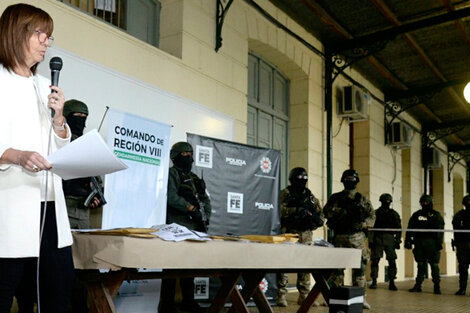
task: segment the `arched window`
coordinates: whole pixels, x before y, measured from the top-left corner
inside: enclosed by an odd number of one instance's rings
[[[275,67],[254,54],[250,53],[248,65],[248,114],[247,137],[247,143],[255,146],[276,149],[281,151],[281,187],[286,186],[288,169],[288,123],[289,119],[288,90],[288,81]]]

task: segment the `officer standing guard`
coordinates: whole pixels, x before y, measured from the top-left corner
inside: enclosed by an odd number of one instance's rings
[[[170,156],[174,166],[169,169],[169,176],[167,196],[167,224],[176,223],[184,226],[191,230],[206,232],[211,212],[210,200],[206,192],[206,187],[204,181],[191,171],[193,162],[193,148],[188,142],[177,142],[171,147]],[[176,279],[163,279],[161,289],[161,299],[159,307],[159,312],[164,313],[174,313],[178,312],[175,305],[175,295]],[[182,294],[182,300],[181,310],[198,313],[205,311],[194,299],[194,278],[181,278],[180,282]]]
[[[358,269],[353,269],[353,285],[364,288],[366,284],[365,273],[367,262],[369,258],[369,252],[366,246],[366,235],[367,229],[373,226],[375,222],[375,213],[371,203],[367,198],[356,190],[359,179],[358,173],[352,169],[348,169],[343,172],[341,180],[344,186],[344,190],[340,192],[332,194],[328,200],[323,210],[328,226],[333,232],[333,243],[335,247],[343,247],[361,249],[362,251],[361,267]],[[336,285],[339,286],[343,284],[344,273],[344,269],[341,269],[335,280]],[[362,306],[366,309],[371,309],[365,298]]]
[[[384,252],[389,265],[388,269],[389,289],[394,291],[398,290],[394,282],[396,278],[397,268],[396,262],[397,256],[395,249],[400,249],[401,237],[401,231],[394,232],[390,231],[371,231],[369,234],[369,247],[371,250],[371,273],[372,283],[370,286],[371,289],[377,289],[377,280],[379,268],[379,262],[382,257]],[[399,214],[390,207],[393,200],[392,195],[385,193],[380,196],[381,206],[375,211],[376,219],[374,226],[374,228],[390,228],[401,229],[401,220]]]
[[[310,190],[306,186],[308,179],[307,171],[299,166],[291,170],[289,174],[290,185],[281,191],[280,197],[281,209],[281,229],[283,233],[296,233],[299,237],[299,243],[309,245],[313,244],[313,236],[312,231],[323,225],[323,221],[321,217],[321,206]],[[309,272],[299,272],[297,275],[297,288],[300,293],[297,302],[300,306],[306,298],[311,287]],[[287,307],[286,293],[287,294],[288,275],[284,273],[280,273],[277,280],[278,290],[277,306]]]
[[[439,260],[440,260],[440,250],[442,250],[443,238],[443,232],[412,232],[410,231],[406,233],[405,242],[405,249],[411,249],[414,244],[413,254],[418,266],[415,286],[408,291],[413,292],[422,292],[421,286],[425,275],[427,263],[430,263],[432,279],[434,286],[434,294],[441,294],[440,285]],[[431,196],[426,194],[421,196],[420,201],[421,209],[415,212],[410,218],[408,225],[408,229],[444,229],[444,221],[440,213],[433,209],[433,200]]]
[[[71,229],[91,229],[90,216],[90,209],[98,208],[101,204],[98,197],[92,197],[91,201],[86,201],[89,195],[92,194],[92,177],[88,177],[64,181],[62,182],[67,208]],[[86,125],[86,121],[88,114],[88,108],[86,104],[78,100],[72,99],[65,102],[63,113],[72,132],[72,141],[82,136]],[[94,188],[101,188],[101,186],[94,186]],[[101,179],[95,180],[96,182],[101,181]]]
[[[468,276],[468,269],[470,261],[470,232],[454,232],[454,239],[452,245],[456,247],[457,251],[457,258],[459,265],[458,267],[459,271],[459,289],[454,295],[465,295],[466,291]],[[460,210],[454,217],[452,221],[453,226],[454,230],[463,230],[470,231],[470,195],[466,195],[463,199],[462,204],[464,205],[464,209]]]

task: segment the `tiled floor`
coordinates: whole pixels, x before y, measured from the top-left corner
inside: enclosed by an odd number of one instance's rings
[[[423,285],[423,293],[410,293],[408,290],[414,285],[414,281],[397,282],[398,291],[388,291],[388,284],[379,284],[376,290],[367,289],[367,300],[371,306],[371,310],[364,310],[365,313],[463,313],[470,313],[470,287],[466,296],[455,296],[454,294],[458,288],[458,277],[455,276],[451,277],[443,277],[441,283],[442,295],[433,295],[433,285],[430,280],[426,280]],[[295,313],[299,307],[296,303],[298,292],[290,292],[288,295],[288,307],[274,307],[274,313]],[[328,313],[328,307],[324,306],[310,308],[309,313]],[[259,311],[254,307],[250,307],[250,313],[256,313]],[[11,312],[17,313],[16,305]]]
[[[466,296],[455,296],[454,294],[458,289],[458,277],[443,277],[441,283],[442,295],[433,295],[433,285],[430,280],[426,280],[423,285],[423,293],[410,293],[408,290],[414,285],[414,281],[397,282],[398,291],[388,291],[388,284],[379,284],[376,290],[367,289],[367,300],[371,306],[371,310],[364,310],[365,313],[445,313],[449,312],[456,313],[470,312],[470,288]],[[293,292],[288,294],[288,302],[289,306],[285,308],[278,307],[274,307],[274,313],[295,313],[299,307],[296,303],[298,292]],[[327,313],[329,308],[320,306],[311,308],[309,313]],[[250,313],[258,313],[256,308],[250,308]]]

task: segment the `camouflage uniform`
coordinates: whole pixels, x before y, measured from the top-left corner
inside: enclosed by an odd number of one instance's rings
[[[167,212],[166,223],[176,223],[184,226],[191,230],[201,231],[206,232],[206,228],[209,222],[211,211],[210,200],[206,192],[204,181],[191,171],[193,161],[192,154],[193,150],[191,145],[186,142],[178,142],[173,145],[170,152],[170,157],[174,165],[169,170],[169,175],[167,195]],[[163,313],[174,313],[178,312],[175,305],[176,279],[163,279],[161,287],[160,300],[158,312]],[[180,278],[180,283],[183,300],[181,310],[189,312],[200,313],[205,312],[194,299],[194,278]],[[205,213],[206,221],[204,222],[203,213]]]
[[[299,243],[309,245],[313,245],[313,236],[312,231],[322,225],[323,221],[321,218],[321,207],[318,201],[307,187],[300,195],[292,190],[291,185],[281,191],[280,197],[281,209],[281,229],[283,233],[294,233],[299,235]],[[311,288],[310,277],[310,272],[299,272],[297,275],[297,288],[301,297],[306,297]],[[287,294],[288,275],[284,273],[279,273],[277,282],[279,295],[283,295]],[[307,225],[302,225],[302,222],[299,223],[300,220],[307,220],[300,213],[304,207],[303,208],[303,203],[316,213],[316,220],[307,221]]]
[[[463,233],[455,232],[454,235],[454,244],[457,250],[456,252],[459,265],[458,264],[459,276],[459,289],[455,295],[465,295],[467,285],[468,275],[468,269],[470,261],[470,233]],[[470,211],[468,207],[456,213],[452,221],[453,227],[456,230],[470,230]],[[466,201],[470,196],[466,196],[464,199],[464,206]]]
[[[81,178],[65,181],[63,181],[63,188],[66,201],[67,208],[70,225],[72,229],[91,229],[90,218],[90,208],[84,206],[85,201],[92,191],[90,186],[91,178]]]
[[[341,247],[361,249],[362,251],[361,267],[358,269],[353,269],[353,286],[365,287],[366,284],[365,273],[366,266],[369,259],[369,251],[366,245],[366,234],[367,228],[373,227],[375,220],[375,213],[372,205],[367,198],[355,190],[345,190],[331,195],[323,210],[324,215],[327,220],[327,225],[334,231],[333,241],[334,247]],[[344,274],[344,270],[340,270],[335,279],[335,283],[339,286],[343,284]]]
[[[64,181],[62,182],[70,224],[72,229],[87,229],[91,228],[90,219],[90,208],[84,206],[85,200],[92,191],[90,186],[91,180],[89,177]],[[72,134],[72,141],[80,137],[83,133],[85,126],[86,119],[89,112],[86,104],[78,100],[72,99],[65,102],[63,113],[70,127]],[[75,116],[74,113],[80,113],[86,115],[86,116]]]
[[[440,294],[440,279],[439,268],[440,252],[443,242],[443,232],[407,232],[405,239],[405,248],[411,249],[414,244],[413,254],[418,267],[415,286],[409,291],[414,292],[421,292],[421,286],[425,275],[427,263],[430,263],[432,279],[434,286],[434,294]],[[436,211],[432,208],[432,198],[427,195],[423,195],[420,200],[423,208],[412,214],[408,224],[408,229],[444,229],[444,221],[440,213]],[[424,206],[424,201],[428,201],[429,205],[425,210]]]
[[[393,282],[396,278],[397,268],[396,263],[397,255],[395,249],[399,249],[401,241],[401,231],[395,232],[373,231],[369,233],[369,246],[371,250],[371,277],[373,281],[371,288],[375,288],[378,275],[379,266],[379,262],[382,257],[384,252],[389,265],[388,270],[388,278],[390,282],[390,287],[393,288]],[[374,228],[392,228],[401,229],[401,220],[399,214],[391,208],[384,204],[375,211],[376,217]],[[391,196],[387,194],[384,195],[389,196],[391,204]],[[383,200],[382,195],[380,200]]]
[[[200,212],[198,216],[198,209],[204,209],[204,210],[208,220],[210,218],[211,210],[210,200],[206,193],[198,194],[195,188],[196,181],[200,180],[195,173],[185,173],[174,165],[169,171],[167,210],[167,224],[176,223],[184,226],[192,230],[205,231],[205,227],[202,223]],[[187,209],[190,204],[194,205],[197,209],[191,212]],[[199,208],[199,204],[196,198],[196,194],[202,204],[204,208]]]

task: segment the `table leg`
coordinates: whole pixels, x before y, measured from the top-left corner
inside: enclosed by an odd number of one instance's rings
[[[233,310],[238,313],[249,313],[248,308],[238,288],[234,288],[231,293],[230,298],[231,298],[232,306]]]
[[[115,313],[117,312],[112,298],[107,288],[100,282],[92,282],[88,284],[88,292],[93,301],[90,309],[90,313]]]
[[[245,284],[243,288],[240,293],[243,302],[246,306],[246,304],[252,296],[260,313],[274,313],[266,298],[259,288],[259,284],[261,280],[262,280],[266,273],[258,271],[246,271],[242,274]],[[236,310],[236,307],[232,307],[228,313],[234,313],[234,311],[238,313]]]
[[[222,285],[217,293],[217,294],[207,312],[208,313],[220,313],[228,299],[236,288],[237,283],[241,276],[241,271],[234,271],[230,273],[222,276],[221,277]]]
[[[315,280],[315,284],[302,304],[296,313],[307,313],[316,299],[319,295],[321,293],[328,304],[329,301],[330,289],[327,281],[331,275],[331,273],[327,273],[316,272],[311,274]]]
[[[128,274],[128,270],[121,270],[119,271],[114,271],[110,272],[105,275],[106,278],[102,281],[99,277],[97,272],[91,272],[87,275],[98,277],[93,280],[88,282],[87,286],[89,295],[93,301],[90,309],[90,313],[106,313],[117,312],[114,304],[113,300],[116,296],[123,282],[126,278]]]

